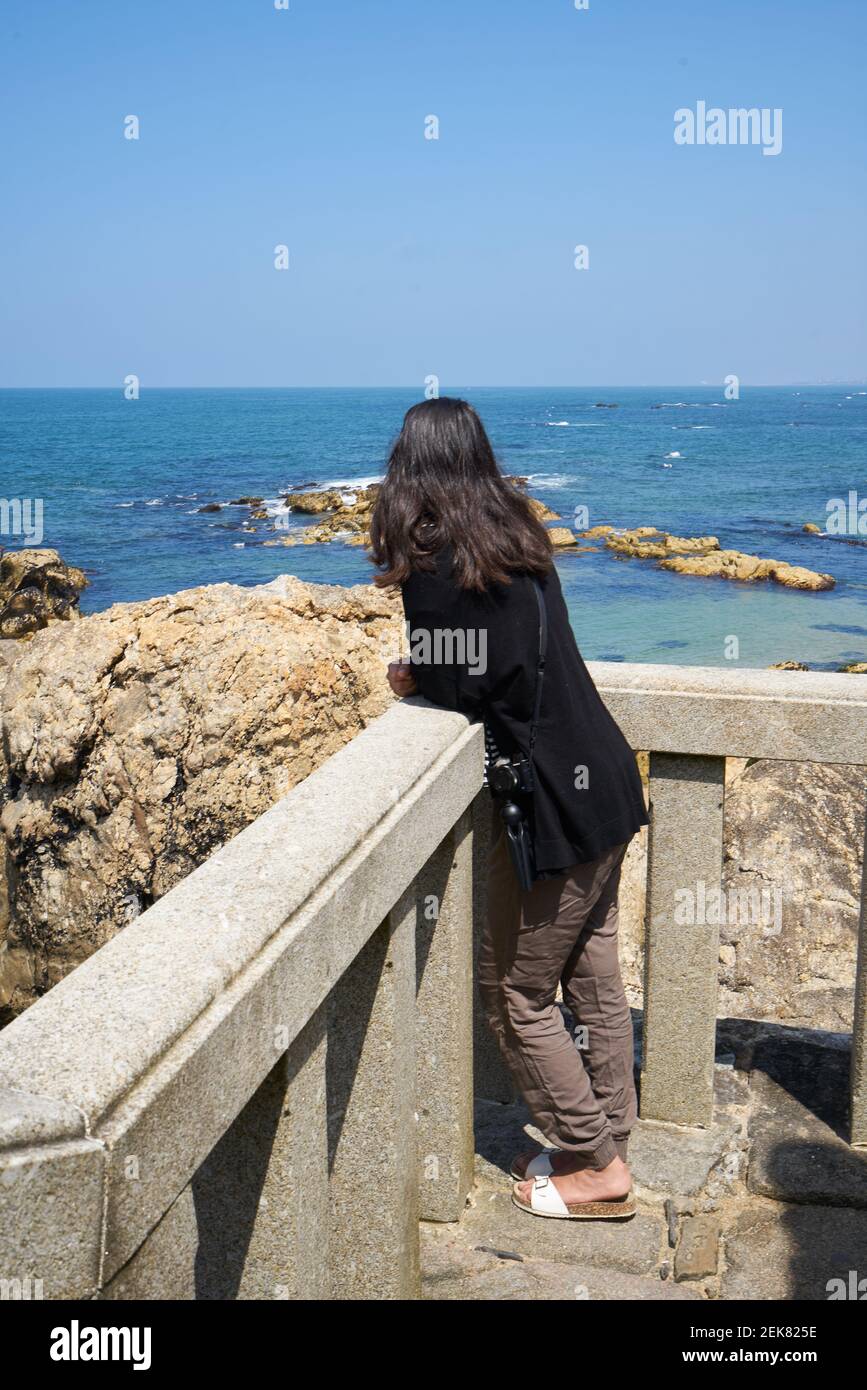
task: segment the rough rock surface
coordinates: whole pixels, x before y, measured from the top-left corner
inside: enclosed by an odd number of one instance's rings
[[[219,585],[113,609],[73,623],[55,623],[26,642],[0,639],[0,719],[0,788],[6,787],[0,844],[0,1020],[21,1009],[385,709],[391,699],[383,676],[401,636],[400,602],[373,588],[307,585],[287,576],[258,590]],[[765,922],[730,923],[721,930],[720,1012],[836,1029],[850,1028],[865,777],[856,769],[728,760],[725,844],[727,886],[781,893],[782,929],[775,934]],[[641,1005],[647,832],[630,845],[621,891],[621,962],[631,1004]]]
[[[403,624],[399,601],[369,585],[350,588],[306,584],[283,576],[269,585],[250,589],[221,584],[115,607],[72,624],[57,624],[22,645],[0,696],[6,792],[2,820],[10,905],[4,914],[0,892],[0,1019],[18,1012],[385,710],[391,701],[384,666],[398,651]]]
[[[18,639],[29,636],[53,622],[78,617],[77,606],[80,595],[88,582],[82,570],[65,564],[56,550],[24,548],[5,553],[0,560],[0,639]]]
[[[807,1026],[835,1029],[851,1029],[865,802],[865,769],[829,765],[762,762],[751,763],[727,789],[724,843],[724,885],[729,888],[769,892],[769,906],[780,905],[779,917],[756,923],[730,923],[722,928],[720,1014],[769,1018]]]
[[[658,560],[661,568],[672,572],[748,582],[771,581],[795,589],[817,591],[833,588],[835,583],[833,576],[783,562],[721,548],[719,539],[715,536],[679,537],[652,526],[644,526],[628,529],[599,525],[580,533],[585,538],[605,537],[606,548],[626,557]]]
[[[661,568],[680,573],[750,582],[769,580],[794,589],[816,591],[827,590],[836,586],[833,576],[783,562],[744,554],[733,550],[716,550],[702,555],[694,556],[676,555],[660,561]]]
[[[806,1027],[848,1031],[852,1024],[865,800],[866,770],[852,767],[727,759],[723,845],[723,886],[731,920],[721,925],[719,1017],[766,1019]],[[647,829],[632,841],[622,870],[620,898],[620,958],[629,1004],[640,1008],[643,1000],[644,929],[647,867]]]

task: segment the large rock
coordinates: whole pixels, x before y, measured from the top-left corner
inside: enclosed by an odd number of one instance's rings
[[[724,883],[727,889],[749,892],[753,905],[766,893],[760,921],[730,922],[721,929],[722,959],[720,1012],[835,1030],[851,1029],[865,803],[865,770],[833,765],[759,761],[748,766],[726,790]]]
[[[835,1031],[851,1029],[852,1023],[865,801],[865,772],[857,767],[727,759],[723,843],[723,882],[726,920],[720,924],[720,1017],[761,1019]],[[633,839],[622,870],[620,898],[620,959],[627,996],[632,1007],[642,1008],[647,860],[647,829]]]
[[[88,582],[82,570],[65,564],[56,550],[25,548],[5,553],[0,560],[0,639],[17,639],[30,636],[52,622],[78,617],[77,608],[80,595]]]
[[[747,583],[769,581],[800,590],[820,591],[833,588],[836,582],[833,576],[784,562],[746,554],[735,550],[721,548],[719,539],[714,536],[680,537],[651,526],[622,529],[605,526],[597,526],[581,534],[585,537],[605,536],[606,547],[617,554],[633,558],[658,560],[660,568],[676,573],[733,580]]]
[[[714,536],[692,537],[679,537],[650,526],[644,526],[620,532],[612,532],[606,541],[607,548],[630,557],[663,559],[669,556],[682,554],[701,555],[720,548],[719,539]]]
[[[319,586],[286,577],[252,590],[219,583],[144,602],[120,605],[72,624],[58,624],[35,636],[12,665],[0,700],[6,788],[2,818],[9,902],[5,911],[0,893],[0,1017],[8,1018],[44,991],[385,710],[392,698],[385,679],[385,662],[397,653],[402,629],[400,601],[371,586]]]
[[[836,582],[833,576],[783,562],[749,555],[733,550],[714,550],[702,555],[676,555],[660,561],[660,567],[673,572],[748,582],[771,581],[794,589],[820,591],[833,588]]]

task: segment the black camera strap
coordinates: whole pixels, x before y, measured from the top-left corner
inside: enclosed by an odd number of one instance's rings
[[[543,681],[547,649],[547,617],[543,592],[537,580],[533,578],[532,580],[539,610],[539,645],[536,675],[536,686],[534,708],[529,739],[529,755],[531,759],[535,742],[538,722],[540,715]]]

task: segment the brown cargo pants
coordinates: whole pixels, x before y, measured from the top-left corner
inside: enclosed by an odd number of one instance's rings
[[[594,862],[577,864],[558,878],[537,881],[528,893],[519,888],[498,815],[494,821],[488,875],[488,912],[478,963],[478,981],[484,1012],[515,1083],[524,1098],[535,1125],[552,1145],[585,1156],[589,1167],[605,1168],[617,1154],[625,1160],[628,1136],[638,1114],[634,1084],[632,1023],[619,969],[617,896],[625,843],[609,851]],[[580,1053],[555,1000],[559,983],[563,999],[579,1028]]]

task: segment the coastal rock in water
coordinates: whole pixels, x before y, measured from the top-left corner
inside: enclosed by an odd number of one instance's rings
[[[863,674],[867,674],[867,662],[856,662],[838,667],[839,673]]]
[[[341,509],[344,504],[340,492],[332,489],[321,491],[295,492],[287,494],[284,498],[284,504],[299,512],[317,514],[328,511]]]
[[[803,533],[814,534],[821,534],[821,528],[816,524],[808,522],[802,527]]]
[[[577,540],[575,535],[568,527],[553,527],[548,529],[547,533],[552,544],[556,549],[560,549],[572,547],[578,549]]]
[[[836,582],[831,575],[816,572],[784,562],[748,555],[732,550],[716,550],[700,556],[677,555],[660,561],[660,567],[679,573],[749,582],[769,580],[794,589],[817,591],[832,589]]]
[[[344,744],[393,702],[385,677],[385,665],[399,650],[403,629],[400,600],[372,586],[343,587],[307,584],[285,575],[262,588],[211,585],[144,602],[119,605],[71,624],[58,624],[34,636],[11,667],[0,700],[5,792],[0,845],[5,850],[9,901],[4,917],[0,892],[0,1019],[20,1011]]]
[[[538,520],[544,522],[561,519],[558,513],[554,511],[537,499],[531,497],[528,499],[532,512]]]
[[[606,546],[613,551],[633,557],[662,559],[668,556],[680,554],[702,554],[719,549],[720,543],[715,536],[695,537],[678,537],[649,526],[645,526],[625,531],[611,533],[606,540]]]
[[[65,564],[56,550],[26,548],[5,553],[0,560],[0,639],[16,639],[30,636],[55,621],[63,621],[79,617],[77,607],[80,596],[88,582],[82,570]]]
[[[650,525],[627,529],[598,526],[580,534],[586,537],[605,535],[607,548],[618,554],[636,558],[658,560],[661,568],[678,573],[751,582],[769,580],[794,589],[817,591],[834,588],[836,582],[833,576],[783,562],[749,555],[734,550],[722,549],[716,536],[678,537]]]
[[[805,664],[797,661],[788,660],[775,663],[767,669],[808,671],[809,667]]]

